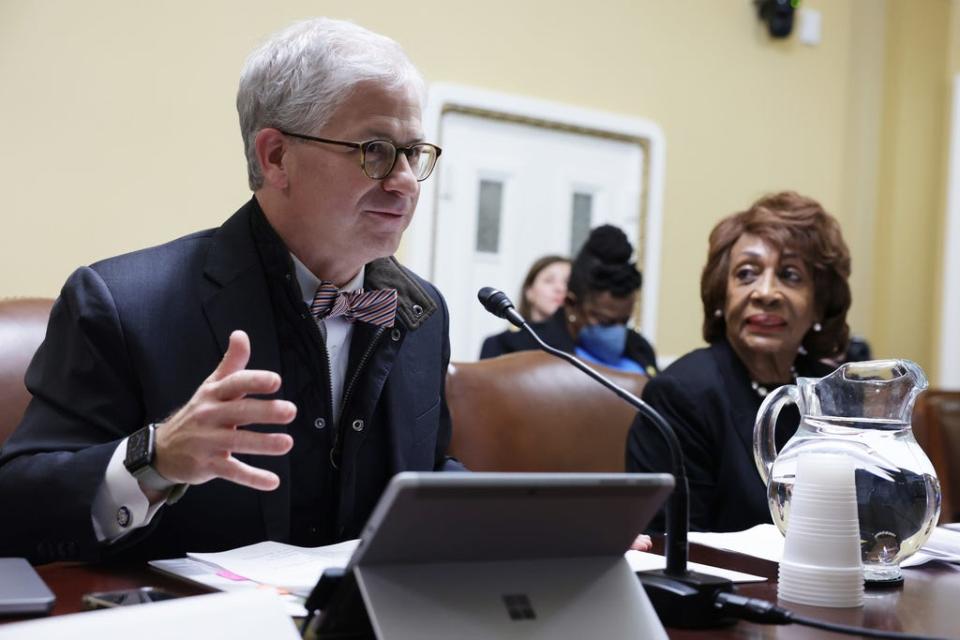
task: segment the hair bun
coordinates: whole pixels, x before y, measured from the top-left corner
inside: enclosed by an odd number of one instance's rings
[[[581,251],[591,254],[603,262],[625,264],[629,262],[633,249],[625,233],[618,227],[608,224],[593,228]]]

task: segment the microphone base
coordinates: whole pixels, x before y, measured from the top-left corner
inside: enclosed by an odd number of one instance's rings
[[[716,595],[721,592],[734,592],[734,584],[729,580],[705,574],[688,571],[682,576],[667,575],[663,570],[636,572],[662,623],[666,626],[680,628],[705,628],[725,626],[735,623],[737,619],[724,615],[715,605]]]

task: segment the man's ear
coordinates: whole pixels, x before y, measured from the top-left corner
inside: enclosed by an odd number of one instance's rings
[[[286,189],[289,184],[289,178],[287,174],[286,159],[286,154],[289,148],[287,139],[279,130],[272,128],[263,128],[257,134],[255,140],[255,147],[257,159],[260,165],[265,185],[280,190]]]

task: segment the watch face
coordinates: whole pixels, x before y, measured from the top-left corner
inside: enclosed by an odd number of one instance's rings
[[[128,438],[126,454],[124,463],[128,470],[134,471],[150,463],[150,435],[149,428],[144,428],[134,433]]]

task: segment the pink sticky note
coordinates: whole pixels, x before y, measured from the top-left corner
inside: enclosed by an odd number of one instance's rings
[[[216,575],[222,577],[226,578],[230,580],[239,581],[244,581],[248,579],[244,577],[231,572],[225,569],[222,569],[216,573]]]

